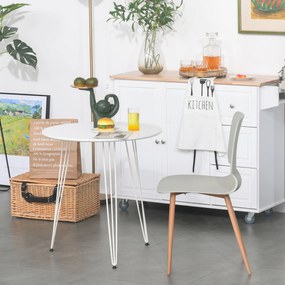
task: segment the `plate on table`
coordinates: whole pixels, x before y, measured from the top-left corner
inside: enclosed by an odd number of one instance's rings
[[[254,77],[249,75],[243,74],[233,74],[235,75],[231,75],[230,78],[231,79],[239,81],[243,81],[250,80],[254,79]]]

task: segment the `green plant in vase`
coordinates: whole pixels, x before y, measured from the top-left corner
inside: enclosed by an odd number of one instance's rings
[[[24,42],[17,38],[16,38],[10,43],[6,45],[6,50],[0,53],[0,55],[7,53],[11,55],[15,59],[26,65],[29,65],[36,69],[37,59],[36,54],[31,47]],[[1,44],[8,40],[16,35],[18,28],[5,25],[9,22],[7,20],[7,16],[10,16],[10,13],[25,6],[30,4],[18,3],[16,4],[12,4],[5,6],[0,5],[0,42]]]
[[[164,31],[167,29],[172,29],[173,24],[177,15],[181,16],[181,12],[179,10],[183,3],[183,0],[180,0],[179,4],[177,4],[172,0],[131,0],[125,5],[114,3],[114,9],[108,13],[112,16],[107,20],[111,20],[125,22],[132,22],[131,27],[133,32],[135,32],[138,26],[144,31],[145,37],[139,61],[139,70],[145,74],[157,74],[163,70],[163,66],[160,53],[157,49],[157,37],[159,31]]]

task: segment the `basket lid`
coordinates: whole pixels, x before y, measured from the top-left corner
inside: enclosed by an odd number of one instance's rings
[[[37,178],[30,178],[30,172],[27,172],[13,177],[9,180],[12,182],[27,182],[37,184],[44,184],[57,185],[58,179]],[[76,186],[91,180],[95,178],[95,179],[100,177],[100,174],[84,173],[83,173],[76,179],[66,179],[65,184],[66,185],[72,186]]]

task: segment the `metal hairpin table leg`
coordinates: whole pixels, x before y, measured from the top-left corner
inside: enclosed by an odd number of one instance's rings
[[[109,244],[110,249],[111,261],[113,268],[117,268],[117,256],[118,240],[117,203],[117,183],[116,160],[116,147],[115,142],[102,142],[103,161],[104,181],[106,200],[106,207],[108,228]],[[110,206],[109,203],[109,199],[110,201]]]
[[[61,148],[59,171],[57,187],[57,192],[55,209],[53,226],[51,243],[50,247],[50,251],[53,251],[58,222],[59,218],[60,211],[64,188],[69,162],[72,142],[66,142],[62,141]]]
[[[136,202],[138,214],[142,232],[143,237],[145,244],[145,245],[149,245],[148,234],[146,221],[144,207],[142,196],[142,192],[141,181],[139,166],[138,157],[137,146],[136,141],[132,140],[132,146],[134,158],[134,168],[133,168],[131,163],[130,154],[128,146],[127,141],[125,143],[127,155],[132,179],[134,187],[135,188],[140,190],[140,200],[141,204],[139,205],[138,197],[136,197]]]

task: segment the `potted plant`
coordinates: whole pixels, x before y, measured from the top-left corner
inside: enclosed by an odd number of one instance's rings
[[[24,42],[17,38],[10,43],[6,45],[6,50],[1,52],[0,51],[0,55],[7,53],[11,55],[14,59],[19,61],[24,64],[32,66],[35,69],[37,64],[37,59],[36,54],[31,47]],[[5,25],[9,21],[6,21],[6,17],[12,12],[25,6],[30,4],[19,3],[17,4],[12,4],[5,6],[0,5],[0,42],[2,43],[15,36],[18,30],[18,28]]]
[[[183,0],[177,5],[173,0],[131,0],[125,5],[114,3],[114,9],[108,13],[112,16],[108,20],[112,19],[115,21],[130,22],[132,23],[131,28],[134,33],[139,26],[145,34],[145,37],[139,60],[139,70],[145,74],[157,74],[162,71],[163,67],[160,54],[157,50],[157,35],[159,31],[164,31],[172,28],[176,15],[181,15],[179,9],[183,3]]]

